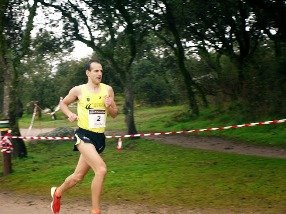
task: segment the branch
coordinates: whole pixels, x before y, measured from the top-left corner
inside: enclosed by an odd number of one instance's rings
[[[19,59],[17,61],[22,58],[28,52],[30,44],[31,36],[30,36],[34,26],[33,25],[33,20],[36,15],[37,6],[38,0],[34,0],[33,4],[29,11],[28,22],[27,20],[27,25],[22,41],[21,49],[20,54],[17,58]]]
[[[94,43],[94,39],[95,40],[93,36],[92,31],[90,27],[87,22],[87,18],[86,17],[80,9],[76,6],[69,1],[71,0],[68,0],[68,1],[73,9],[79,13],[79,15],[83,21],[88,30],[89,35],[91,40],[89,41],[93,43]]]
[[[79,32],[79,24],[76,18],[74,18],[72,14],[67,12],[68,11],[64,10],[62,6],[50,4],[51,3],[47,3],[43,0],[39,0],[41,4],[47,7],[51,7],[56,9],[61,12],[64,17],[68,18],[68,19],[73,25],[74,31],[73,35],[75,38],[75,39],[84,43],[91,47],[95,46],[92,40],[88,40],[83,37]]]
[[[134,36],[135,32],[134,30],[134,26],[131,20],[131,17],[128,12],[125,8],[121,1],[122,0],[118,0],[120,1],[117,1],[117,8],[126,22],[127,23],[126,32],[127,33],[130,47],[131,57],[127,66],[127,71],[130,68],[135,58],[137,53],[136,40]]]

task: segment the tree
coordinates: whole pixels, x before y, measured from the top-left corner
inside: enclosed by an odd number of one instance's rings
[[[134,99],[133,82],[132,65],[136,59],[137,55],[147,31],[144,27],[144,19],[141,12],[141,2],[126,0],[94,1],[81,1],[82,3],[63,2],[59,3],[53,1],[49,2],[41,0],[42,6],[49,7],[61,12],[63,18],[65,38],[72,40],[77,40],[84,43],[95,51],[97,57],[107,59],[113,70],[119,74],[121,84],[124,88],[125,99],[124,110],[128,132],[130,134],[135,134],[137,132],[134,120]]]
[[[254,91],[259,91],[260,95],[260,99],[256,103],[255,107],[260,108],[264,102],[272,105],[266,101],[268,93],[274,94],[281,93],[284,89],[275,85],[283,85],[285,82],[285,71],[283,75],[282,69],[273,70],[279,63],[281,68],[285,60],[284,35],[285,24],[281,24],[285,17],[285,3],[279,0],[275,1],[259,1],[251,0],[245,1],[239,0],[233,1],[223,0],[217,0],[213,1],[191,1],[185,6],[189,12],[184,16],[189,19],[185,35],[193,39],[194,43],[198,44],[200,49],[200,56],[212,64],[220,79],[220,86],[224,87],[229,83],[221,74],[230,76],[235,70],[237,74],[237,82],[234,78],[233,84],[237,88],[231,93],[232,101],[241,102],[241,100],[248,110],[253,109],[253,100],[258,98],[251,97]],[[233,65],[234,69],[223,71],[223,57],[227,57]],[[209,54],[211,51],[217,54],[218,59],[215,64]],[[273,66],[270,73],[268,69],[261,69],[261,67],[267,68],[268,61],[264,60],[271,60]],[[272,61],[273,47],[271,40],[274,41],[275,52],[277,57],[276,61]],[[275,90],[269,90],[268,85],[275,86]],[[275,74],[278,70],[281,74]],[[268,49],[267,53],[264,48]],[[276,77],[277,81],[273,81]],[[228,92],[232,91],[229,88]],[[259,63],[257,59],[261,60]]]
[[[33,1],[32,5],[26,2],[23,2],[19,0],[15,0],[11,1],[1,1],[0,27],[1,35],[0,40],[1,46],[0,51],[1,75],[4,80],[3,90],[3,101],[2,114],[9,119],[10,126],[14,135],[20,136],[20,133],[18,123],[18,118],[21,117],[22,111],[22,104],[19,98],[19,71],[22,59],[28,51],[30,43],[30,34],[33,27],[33,19],[36,14],[37,4],[37,0]],[[26,147],[22,139],[14,139],[13,142],[15,145],[14,153],[20,157],[23,157],[27,155]],[[26,11],[30,11],[26,21]]]
[[[157,36],[161,39],[172,49],[177,60],[177,63],[184,79],[184,82],[188,93],[189,107],[194,115],[199,115],[199,109],[197,101],[194,90],[196,87],[202,95],[204,103],[207,105],[207,101],[204,94],[199,85],[196,84],[193,80],[193,75],[191,71],[187,69],[185,62],[186,62],[185,47],[183,44],[183,39],[181,31],[183,26],[179,23],[181,23],[179,12],[177,7],[182,8],[181,1],[165,1],[167,0],[159,1],[151,1],[150,4],[145,5],[145,9],[149,12],[149,19],[152,24],[153,22],[153,28],[155,31]]]

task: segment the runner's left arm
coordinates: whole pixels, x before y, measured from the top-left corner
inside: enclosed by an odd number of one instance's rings
[[[109,115],[114,118],[118,115],[118,109],[116,104],[114,100],[114,92],[111,86],[109,86],[108,92],[109,96],[105,97],[105,105]]]

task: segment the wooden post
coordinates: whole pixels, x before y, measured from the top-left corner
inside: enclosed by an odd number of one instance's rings
[[[5,176],[11,173],[12,171],[12,164],[11,157],[11,153],[5,153],[4,151],[3,156],[3,175]]]

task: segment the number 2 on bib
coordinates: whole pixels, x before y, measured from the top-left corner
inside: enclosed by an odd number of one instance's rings
[[[100,128],[105,127],[106,122],[105,111],[106,110],[99,110],[89,109],[88,114],[89,128]]]

